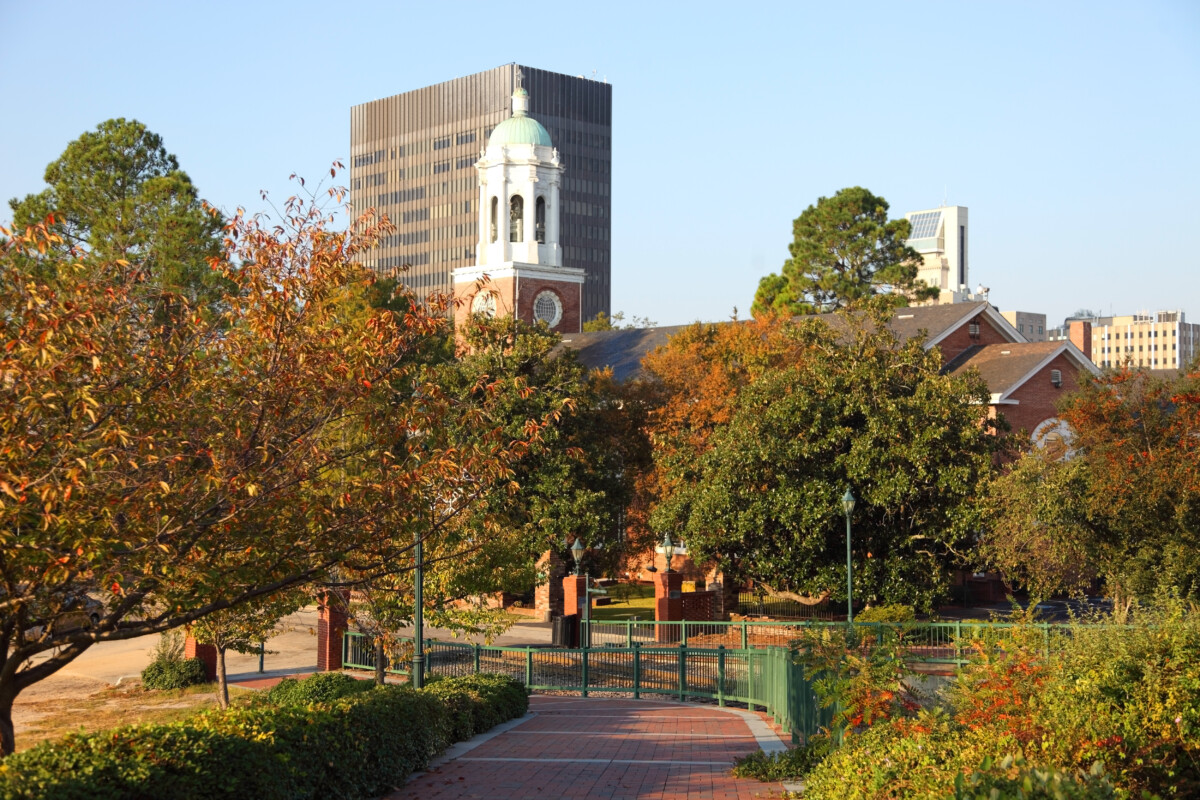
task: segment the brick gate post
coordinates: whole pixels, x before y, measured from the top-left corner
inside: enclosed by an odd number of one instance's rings
[[[681,622],[683,618],[682,590],[683,574],[675,571],[665,571],[656,574],[654,579],[655,591],[655,621]],[[655,640],[659,643],[671,643],[679,641],[682,633],[680,624],[655,626]]]
[[[317,664],[317,671],[339,671],[342,667],[344,633],[348,630],[348,619],[346,609],[349,594],[339,590],[331,590],[321,595],[319,602],[317,632],[318,643]]]
[[[187,635],[185,639],[184,655],[185,659],[198,658],[203,662],[208,682],[215,681],[217,676],[217,650],[215,645],[199,643],[193,636]]]

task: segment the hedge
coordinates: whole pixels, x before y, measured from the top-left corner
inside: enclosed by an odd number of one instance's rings
[[[167,690],[184,688],[208,682],[207,672],[203,661],[198,658],[176,660],[158,659],[151,662],[141,673],[143,687],[149,689]]]
[[[466,729],[454,719],[466,713],[479,724],[489,720],[503,721],[524,714],[527,704],[524,687],[508,678],[475,676],[439,682],[428,691],[396,686],[377,687],[322,703],[273,705],[261,702],[249,708],[205,712],[175,724],[128,726],[95,734],[75,734],[8,757],[0,765],[0,799],[13,800],[53,797],[62,800],[149,800],[167,797],[210,798],[253,797],[257,800],[304,798],[372,798],[391,792],[455,740],[455,733]]]

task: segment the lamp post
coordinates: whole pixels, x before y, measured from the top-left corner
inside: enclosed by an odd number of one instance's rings
[[[854,509],[856,501],[848,487],[842,499],[842,506],[845,512],[846,524],[846,550],[847,572],[847,618],[848,624],[852,624],[853,620],[852,589],[851,533],[851,515]]]
[[[671,562],[674,554],[675,547],[669,533],[664,533],[664,538],[662,544],[663,551],[665,556],[666,564],[666,573],[674,572],[673,571]]]
[[[574,574],[577,576],[580,575],[582,560],[585,549],[580,539],[577,537],[570,551],[575,563],[575,570]]]
[[[415,536],[415,545],[414,549],[415,561],[414,594],[414,646],[412,662],[412,672],[410,682],[413,688],[419,689],[423,688],[425,661],[423,639],[423,542],[419,529]]]

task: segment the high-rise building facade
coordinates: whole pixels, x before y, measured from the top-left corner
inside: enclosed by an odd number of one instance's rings
[[[968,208],[959,206],[947,206],[939,208],[912,212],[905,214],[911,225],[911,232],[907,244],[922,256],[922,263],[918,270],[918,279],[940,290],[941,295],[935,302],[940,304],[963,302],[972,300],[968,290],[969,279],[967,259],[968,243]]]
[[[399,278],[419,294],[452,292],[451,270],[476,264],[480,214],[478,162],[494,128],[512,115],[511,103],[520,70],[529,98],[528,113],[548,130],[562,165],[560,231],[563,267],[583,269],[582,319],[611,312],[611,209],[612,87],[604,82],[513,64],[356,106],[351,110],[351,202],[358,211],[371,207],[386,214],[397,227],[365,261],[380,272],[411,265]]]
[[[1049,330],[1049,339],[1056,340],[1069,338],[1082,326],[1085,330],[1085,335],[1090,338],[1090,357],[1098,366],[1117,368],[1127,365],[1135,368],[1176,370],[1188,367],[1200,352],[1200,324],[1186,322],[1185,314],[1181,309],[1119,316],[1075,316],[1067,319],[1062,327]]]

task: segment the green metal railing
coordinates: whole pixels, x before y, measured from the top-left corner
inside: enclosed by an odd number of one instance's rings
[[[813,687],[787,647],[736,648],[677,645],[644,645],[637,641],[626,647],[599,647],[564,649],[503,647],[430,640],[426,642],[427,668],[431,675],[460,676],[483,672],[509,675],[532,690],[580,692],[582,696],[612,692],[630,693],[637,699],[647,696],[668,696],[680,700],[709,699],[723,706],[728,702],[745,703],[750,710],[763,709],[798,742],[832,723],[833,709],[819,707]],[[375,670],[375,648],[369,636],[347,631],[343,642],[344,667]],[[388,653],[387,672],[407,676],[410,664],[404,657],[404,647],[412,648],[411,639]]]
[[[628,648],[638,645],[645,647],[666,642],[701,648],[723,647],[740,650],[776,647],[789,647],[815,636],[845,630],[847,623],[829,621],[715,622],[593,621],[583,624],[582,640],[593,648]],[[862,648],[893,637],[907,659],[914,662],[960,666],[966,663],[975,642],[993,643],[1016,625],[1010,623],[959,622],[853,623],[854,637]],[[1069,625],[1043,623],[1036,626],[1041,631],[1047,655],[1070,631]]]

